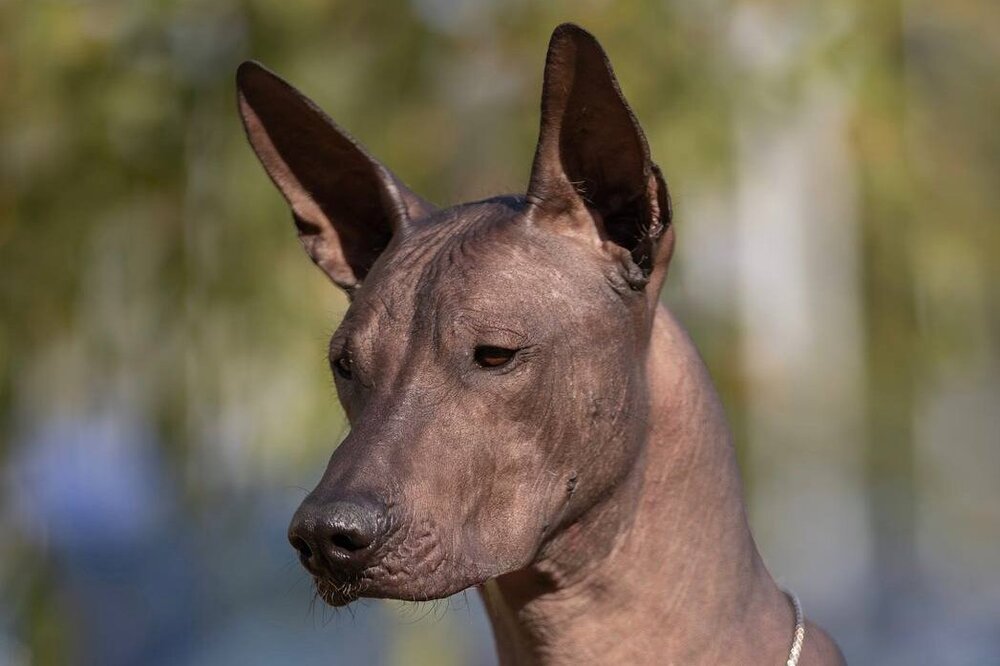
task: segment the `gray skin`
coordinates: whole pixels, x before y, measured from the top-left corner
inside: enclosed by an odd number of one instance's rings
[[[249,140],[271,178],[290,204],[301,242],[314,262],[351,297],[351,306],[330,343],[329,357],[352,432],[334,453],[322,479],[295,514],[288,535],[325,601],[338,607],[363,596],[428,601],[477,585],[486,603],[502,664],[784,664],[792,641],[793,609],[762,563],[748,526],[730,433],[708,373],[688,337],[658,299],[675,243],[667,187],[598,42],[580,27],[562,24],[553,34],[546,62],[540,137],[527,193],[438,209],[418,197],[295,89],[256,63],[243,63],[237,74],[239,106]],[[840,652],[822,630],[809,623],[801,665],[842,664]]]

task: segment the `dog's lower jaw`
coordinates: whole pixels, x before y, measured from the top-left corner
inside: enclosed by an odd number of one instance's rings
[[[337,608],[343,607],[357,600],[361,595],[362,589],[360,581],[347,581],[339,582],[321,577],[314,577],[314,584],[317,595],[327,604],[332,607]]]
[[[396,560],[390,568],[380,564],[347,579],[337,580],[328,577],[314,576],[314,583],[317,595],[331,607],[343,607],[361,599],[382,599],[409,602],[423,602],[439,600],[479,586],[492,577],[490,573],[472,573],[461,567],[449,570],[444,559],[435,565],[426,561],[414,563],[410,569]]]

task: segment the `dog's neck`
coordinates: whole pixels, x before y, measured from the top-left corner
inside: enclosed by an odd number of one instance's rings
[[[647,363],[650,403],[646,448],[627,482],[585,516],[552,539],[535,565],[491,581],[481,588],[503,664],[642,663],[653,655],[655,663],[785,663],[794,622],[791,608],[762,563],[749,529],[731,437],[717,393],[693,344],[669,312],[660,307],[655,318]]]

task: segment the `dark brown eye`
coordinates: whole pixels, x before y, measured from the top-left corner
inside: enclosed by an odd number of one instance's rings
[[[352,368],[352,363],[350,357],[347,353],[343,353],[335,360],[333,366],[334,372],[342,378],[346,380],[351,380],[353,375]]]
[[[491,346],[484,345],[475,347],[474,354],[475,361],[480,367],[487,368],[494,368],[502,366],[511,361],[517,350]]]

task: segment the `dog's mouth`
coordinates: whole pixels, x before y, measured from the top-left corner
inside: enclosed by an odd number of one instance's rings
[[[362,598],[383,599],[395,599],[419,602],[445,598],[463,590],[480,584],[492,576],[484,573],[462,575],[457,572],[446,573],[438,570],[436,575],[421,575],[423,571],[409,572],[405,576],[391,575],[386,576],[379,566],[358,574],[347,576],[314,575],[313,579],[317,596],[330,606],[336,608],[344,607]]]
[[[443,598],[479,584],[498,573],[493,567],[487,567],[471,559],[448,555],[441,546],[433,525],[426,521],[404,530],[395,532],[380,549],[371,554],[366,566],[359,568],[341,568],[325,567],[321,570],[306,567],[312,573],[317,596],[330,606],[343,607],[361,598],[394,599],[413,601],[428,601]]]

